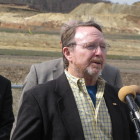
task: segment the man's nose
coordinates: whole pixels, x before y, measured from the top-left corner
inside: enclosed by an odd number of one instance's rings
[[[97,55],[101,55],[103,52],[100,46],[98,46],[95,50],[95,54]]]

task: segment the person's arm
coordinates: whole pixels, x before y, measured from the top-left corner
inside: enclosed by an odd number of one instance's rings
[[[23,92],[25,92],[33,87],[38,84],[38,79],[36,71],[36,69],[35,65],[32,65],[30,69],[30,71],[26,77],[23,85]]]
[[[28,91],[24,93],[22,103],[19,110],[17,119],[16,126],[11,136],[11,140],[39,140],[43,139],[42,136],[43,130],[42,117],[40,115],[40,109],[36,100],[32,95],[32,93]]]
[[[30,71],[26,77],[24,82],[23,87],[22,93],[20,97],[19,106],[20,106],[22,101],[23,95],[24,93],[30,89],[38,84],[37,75],[35,65],[32,65],[30,69]]]
[[[1,102],[3,103],[1,103],[0,118],[0,140],[8,140],[10,139],[10,135],[14,120],[14,116],[12,106],[12,101],[13,103],[12,97],[11,86],[11,82],[7,80],[6,85],[6,86],[7,87],[3,88],[3,94]],[[5,85],[0,85],[4,87]]]
[[[19,109],[22,103],[23,99],[24,93],[30,89],[38,84],[38,79],[37,75],[36,68],[35,64],[31,66],[30,71],[26,77],[23,85],[23,89],[21,94],[18,106],[18,109],[17,114],[19,114]],[[17,118],[15,118],[15,123],[14,121],[13,127],[11,133],[12,136],[13,132],[14,131],[17,124]]]

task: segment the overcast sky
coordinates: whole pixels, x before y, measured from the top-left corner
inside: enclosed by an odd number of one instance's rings
[[[108,0],[115,3],[126,4],[134,4],[132,3],[136,2],[140,1],[140,0]]]

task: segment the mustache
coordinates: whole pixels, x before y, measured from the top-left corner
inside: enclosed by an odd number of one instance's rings
[[[101,58],[95,58],[91,59],[90,63],[95,63],[102,64],[103,63],[103,59]]]

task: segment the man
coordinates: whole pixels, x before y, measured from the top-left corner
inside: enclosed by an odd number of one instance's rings
[[[11,82],[7,79],[0,75],[0,140],[8,140],[10,139],[10,135],[12,127],[14,121],[14,117],[12,107],[12,97],[11,86]]]
[[[17,124],[12,136],[12,140],[72,140],[92,140],[96,139],[119,140],[135,140],[134,127],[130,119],[128,109],[125,104],[120,101],[117,95],[119,89],[112,86],[107,83],[99,76],[104,66],[106,58],[107,45],[103,36],[101,27],[93,21],[81,22],[79,21],[66,25],[61,34],[62,50],[66,67],[62,75],[56,79],[48,82],[45,84],[39,85],[26,92],[23,96],[23,101],[20,108],[17,120]]]

